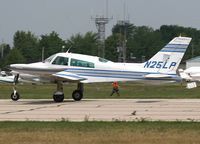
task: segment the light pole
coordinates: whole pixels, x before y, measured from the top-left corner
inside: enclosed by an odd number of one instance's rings
[[[3,58],[4,54],[3,56],[4,50],[4,45],[2,43],[1,51],[2,49],[1,56],[2,60]]]
[[[42,63],[44,60],[44,47],[42,47]]]

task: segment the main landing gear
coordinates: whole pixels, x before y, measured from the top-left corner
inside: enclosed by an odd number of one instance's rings
[[[20,97],[20,96],[17,92],[17,86],[19,75],[18,73],[14,78],[13,89],[14,92],[11,94],[11,98],[13,101],[17,101]]]
[[[80,101],[82,99],[83,95],[83,83],[78,83],[77,88],[77,90],[74,90],[72,94],[72,98],[76,101]]]
[[[62,102],[64,99],[63,87],[63,83],[60,81],[58,81],[57,84],[57,91],[54,93],[53,98],[55,102]],[[72,94],[72,98],[76,101],[80,101],[83,97],[83,85],[82,83],[78,83],[77,86],[77,90],[74,90]]]
[[[58,81],[57,84],[57,91],[54,93],[53,98],[55,102],[62,102],[64,99],[63,87],[63,83],[60,81]]]

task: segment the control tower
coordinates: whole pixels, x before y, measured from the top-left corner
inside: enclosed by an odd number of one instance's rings
[[[113,18],[107,18],[103,16],[98,17],[97,15],[95,18],[92,18],[95,22],[98,32],[98,55],[99,57],[103,57],[104,59],[105,55],[105,25]]]

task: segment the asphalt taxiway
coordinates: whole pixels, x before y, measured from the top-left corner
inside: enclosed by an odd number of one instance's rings
[[[200,99],[83,99],[82,101],[76,102],[72,100],[66,100],[61,103],[56,103],[52,100],[42,99],[21,99],[16,102],[6,99],[0,99],[0,121],[63,121],[61,120],[70,121],[138,121],[142,120],[153,121],[200,121]]]

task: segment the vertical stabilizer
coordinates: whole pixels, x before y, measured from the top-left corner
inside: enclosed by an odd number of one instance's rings
[[[146,62],[145,62],[143,66],[146,70],[155,72],[166,73],[176,73],[176,71],[183,57],[185,52],[189,45],[191,41],[191,38],[187,37],[176,37],[171,41],[156,54],[149,60]]]

